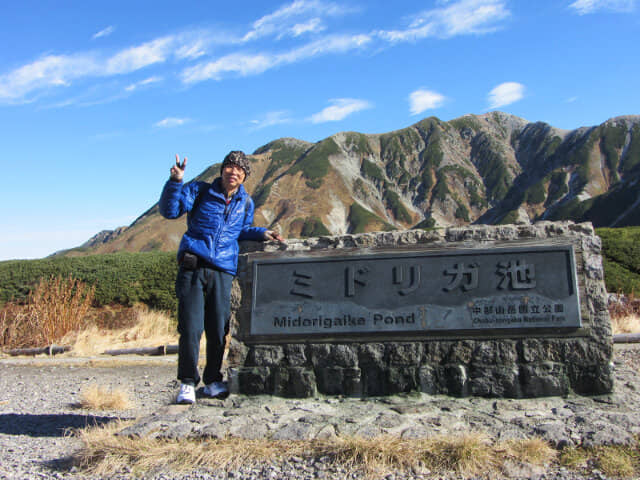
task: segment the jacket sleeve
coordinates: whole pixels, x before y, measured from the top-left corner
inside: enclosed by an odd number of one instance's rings
[[[249,240],[260,241],[264,240],[264,232],[268,229],[261,227],[252,227],[254,211],[254,204],[250,196],[247,201],[244,220],[242,230],[239,235],[238,240]]]
[[[191,210],[198,190],[198,186],[196,182],[192,182],[185,184],[171,180],[168,180],[164,186],[159,203],[159,210],[162,216],[168,219],[174,219],[179,217],[185,213]]]

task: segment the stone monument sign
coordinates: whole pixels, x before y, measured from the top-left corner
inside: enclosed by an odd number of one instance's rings
[[[608,392],[612,386],[610,363],[612,345],[600,254],[600,243],[589,224],[543,222],[532,226],[474,226],[427,232],[421,230],[327,237],[289,241],[285,247],[252,244],[241,257],[239,281],[234,289],[233,337],[228,357],[232,390],[244,393],[265,393],[289,396],[308,396],[320,394],[381,395],[417,390],[429,393],[517,397],[565,394],[570,390],[590,394]]]
[[[362,334],[413,334],[426,335],[495,329],[575,328],[581,327],[579,302],[572,245],[552,247],[536,246],[504,249],[464,250],[457,252],[406,252],[295,259],[254,260],[252,302],[248,341],[251,337],[290,338],[318,338],[342,335],[356,338]]]

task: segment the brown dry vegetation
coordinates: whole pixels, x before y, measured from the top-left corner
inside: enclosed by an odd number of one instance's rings
[[[640,450],[637,442],[635,446],[602,446],[590,448],[578,447],[566,448],[561,452],[559,459],[560,464],[573,470],[586,471],[593,469],[598,469],[606,475],[611,477],[624,478],[637,478],[640,473]]]
[[[137,305],[126,314],[132,318],[130,326],[115,329],[102,327],[92,324],[80,331],[71,333],[65,338],[65,342],[73,346],[71,354],[75,356],[88,356],[97,355],[111,349],[138,348],[148,347],[171,344],[176,344],[178,339],[175,322],[166,312],[155,311],[149,310],[145,305]]]
[[[377,478],[392,473],[397,475],[411,472],[454,473],[464,477],[482,475],[500,476],[507,460],[545,466],[555,460],[557,453],[544,441],[533,439],[493,443],[482,433],[471,433],[458,436],[409,440],[391,436],[371,438],[338,437],[332,440],[297,441],[275,441],[267,439],[248,440],[239,438],[178,440],[165,440],[116,436],[115,432],[123,428],[125,424],[111,424],[78,431],[84,445],[75,458],[84,469],[99,476],[109,476],[127,467],[139,474],[156,471],[187,471],[192,469],[229,470],[297,457],[305,459],[328,458],[335,464],[352,473],[359,472],[370,478]]]
[[[111,389],[93,384],[81,392],[79,407],[84,409],[95,410],[126,410],[131,408],[132,404],[127,393],[119,389]]]
[[[137,305],[133,307],[109,306],[98,309],[91,307],[94,289],[73,278],[52,277],[47,280],[42,279],[29,295],[27,301],[23,304],[12,302],[7,303],[0,308],[0,347],[5,349],[48,346],[54,344],[72,345],[72,355],[94,355],[103,353],[107,349],[148,347],[173,343],[177,342],[175,322],[167,312],[153,311],[143,305]]]
[[[613,332],[616,334],[623,333],[640,333],[640,299],[633,294],[622,297],[619,301],[610,303],[609,308],[611,319]]]
[[[0,311],[0,346],[12,348],[42,346],[50,345],[60,341],[63,337],[71,332],[78,331],[84,326],[85,318],[93,300],[94,289],[73,278],[51,277],[47,279],[42,279],[30,293],[25,305],[10,303],[5,304]]]

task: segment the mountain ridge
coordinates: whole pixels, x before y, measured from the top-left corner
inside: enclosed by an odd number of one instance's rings
[[[428,117],[406,127],[386,133],[339,132],[315,143],[288,137],[274,140],[258,148],[250,156],[252,172],[245,185],[256,203],[255,224],[277,229],[286,237],[314,236],[382,230],[437,227],[475,223],[530,223],[539,220],[561,220],[592,221],[595,226],[640,225],[640,114],[611,117],[600,125],[563,130],[543,122],[531,122],[516,116],[497,111],[478,115],[470,114],[448,121]],[[113,232],[101,232],[80,247],[60,253],[66,255],[127,251],[175,250],[185,227],[185,219],[169,221],[160,217],[156,203],[128,226]],[[219,162],[207,168],[193,180],[211,181],[219,174]]]

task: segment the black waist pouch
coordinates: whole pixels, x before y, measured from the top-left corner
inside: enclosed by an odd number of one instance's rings
[[[198,268],[199,260],[198,256],[187,252],[181,258],[180,264],[184,269],[189,270],[195,270]]]

